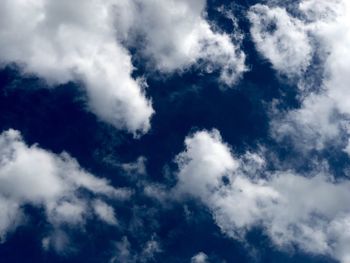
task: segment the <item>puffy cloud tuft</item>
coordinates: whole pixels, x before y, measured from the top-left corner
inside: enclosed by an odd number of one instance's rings
[[[230,35],[220,32],[216,32],[212,29],[205,16],[206,1],[202,0],[189,1],[185,0],[152,0],[148,1],[130,0],[109,0],[77,1],[31,0],[27,1],[15,0],[5,0],[0,11],[0,62],[2,66],[14,63],[18,65],[24,74],[33,74],[46,80],[49,85],[53,86],[66,83],[70,81],[80,82],[86,91],[90,108],[99,118],[118,128],[126,129],[136,135],[147,132],[150,128],[150,119],[154,111],[150,100],[146,98],[145,92],[146,82],[141,78],[135,79],[132,75],[134,69],[127,46],[133,44],[137,51],[154,63],[156,69],[161,72],[171,73],[175,71],[181,71],[202,61],[200,66],[208,72],[219,69],[221,82],[232,86],[246,69],[244,62],[246,55],[234,44]]]
[[[4,64],[17,63],[25,74],[34,74],[44,79],[51,85],[63,84],[70,81],[79,81],[86,89],[90,107],[101,119],[110,123],[118,128],[125,128],[132,132],[146,132],[150,127],[150,118],[153,112],[150,101],[147,100],[144,94],[142,82],[131,77],[133,69],[129,52],[116,40],[116,30],[114,25],[113,8],[114,1],[68,1],[38,0],[22,1],[18,0],[12,1],[5,0],[0,11],[0,62]]]
[[[278,139],[291,137],[296,144],[302,148],[315,149],[319,150],[323,149],[326,143],[344,137],[340,135],[349,134],[350,107],[348,102],[350,97],[348,86],[350,73],[349,67],[350,59],[350,23],[348,18],[350,13],[350,5],[348,1],[344,0],[318,1],[312,0],[304,0],[288,7],[289,13],[281,1],[275,1],[282,6],[257,4],[251,8],[248,15],[252,25],[251,30],[252,36],[257,48],[262,55],[269,60],[277,71],[285,75],[295,77],[299,88],[301,107],[280,115],[272,121],[272,134]]]
[[[244,53],[240,50],[239,45],[235,45],[230,35],[220,32],[215,32],[205,17],[206,0],[169,0],[171,1],[157,0],[144,1],[138,0],[122,0],[117,3],[117,24],[121,25],[118,33],[121,39],[130,44],[139,43],[140,35],[144,41],[144,47],[140,50],[146,57],[150,58],[158,71],[165,73],[170,73],[174,71],[182,71],[195,64],[200,60],[204,61],[204,66],[206,71],[210,72],[217,69],[221,72],[220,76],[220,80],[224,83],[230,86],[235,83],[246,69]]]
[[[348,202],[350,195],[350,184],[349,180],[335,181],[327,172],[317,172],[312,176],[305,177],[292,171],[277,171],[271,172],[266,169],[264,159],[257,154],[249,153],[236,158],[231,152],[229,147],[223,142],[216,130],[211,132],[201,131],[186,138],[186,149],[178,155],[177,161],[179,168],[177,175],[178,183],[175,189],[181,195],[196,197],[209,207],[215,220],[223,232],[232,237],[243,240],[246,233],[255,226],[259,226],[263,228],[277,247],[283,249],[293,245],[297,245],[306,252],[317,254],[329,255],[343,262],[348,262],[350,255],[348,223],[349,225],[350,209]]]
[[[19,132],[14,130],[9,130],[0,134],[0,207],[2,212],[0,216],[0,237],[3,242],[6,238],[7,234],[15,229],[19,224],[24,223],[25,211],[22,207],[25,205],[30,205],[44,209],[47,221],[52,225],[54,229],[59,229],[61,225],[66,224],[73,226],[83,226],[89,217],[94,214],[105,223],[110,224],[115,224],[114,209],[98,198],[106,198],[122,200],[130,197],[130,192],[125,189],[117,189],[111,186],[107,180],[96,177],[80,168],[77,162],[67,154],[57,155],[40,148],[36,145],[28,146],[24,143]],[[85,197],[82,191],[88,192],[91,198]],[[44,242],[48,248],[48,239]],[[60,237],[56,241],[63,240]]]
[[[203,252],[199,252],[198,254],[194,255],[191,259],[191,263],[208,263],[208,256]]]
[[[303,73],[310,64],[312,56],[312,48],[303,23],[299,20],[290,16],[285,9],[277,7],[275,8],[269,8],[268,6],[257,4],[250,8],[248,13],[248,17],[252,25],[251,30],[251,34],[259,52],[268,59],[269,59],[275,69],[289,76],[299,75]]]

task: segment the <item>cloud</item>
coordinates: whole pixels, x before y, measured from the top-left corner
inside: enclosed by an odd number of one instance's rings
[[[109,263],[119,262],[123,263],[144,262],[154,262],[157,254],[162,252],[159,242],[156,240],[156,236],[154,234],[151,239],[142,244],[141,251],[138,252],[133,249],[131,244],[126,236],[122,237],[121,241],[115,243],[115,255],[110,259]]]
[[[329,97],[318,94],[310,94],[304,99],[300,108],[290,110],[282,113],[277,111],[272,113],[273,118],[270,123],[270,129],[273,136],[277,141],[282,141],[285,139],[291,140],[296,148],[302,151],[317,150],[321,150],[325,148],[325,144],[336,139],[341,139],[340,134],[344,126],[344,122],[336,111],[334,101],[330,100]]]
[[[147,175],[146,166],[147,159],[143,156],[139,156],[135,162],[122,164],[121,167],[125,173],[131,176],[140,175]]]
[[[43,243],[44,247],[49,247],[49,239],[54,240],[60,247],[65,239],[60,229],[60,225],[82,226],[94,215],[104,223],[114,225],[116,221],[113,208],[101,199],[109,199],[122,200],[130,197],[130,191],[123,189],[117,189],[111,186],[107,180],[96,177],[79,167],[78,163],[66,153],[58,155],[40,148],[36,145],[28,146],[24,143],[19,132],[14,130],[9,130],[0,134],[0,207],[2,212],[0,216],[0,237],[2,241],[6,241],[6,236],[19,225],[25,223],[26,214],[23,205],[29,205],[43,209],[47,221],[59,235],[55,237],[48,237]],[[90,193],[90,198],[82,192]]]
[[[157,241],[155,235],[153,235],[151,240],[147,241],[143,246],[139,261],[142,262],[156,261],[155,260],[155,256],[160,253],[162,252],[159,241]]]
[[[103,221],[111,225],[115,225],[117,224],[117,220],[115,216],[114,209],[110,206],[104,202],[100,200],[95,200],[93,204],[93,207],[96,215]]]
[[[261,226],[276,246],[281,249],[292,248],[294,244],[308,253],[329,255],[345,263],[350,261],[349,244],[350,233],[348,229],[350,217],[350,210],[348,203],[350,196],[350,183],[347,179],[337,181],[326,171],[315,171],[312,175],[304,176],[293,171],[268,171],[264,159],[260,155],[249,152],[241,156],[234,156],[228,145],[223,142],[217,130],[210,131],[201,131],[187,137],[185,141],[186,149],[175,158],[179,168],[177,175],[178,181],[175,189],[179,195],[197,198],[209,207],[216,222],[222,231],[233,238],[243,240],[246,233],[254,227]]]
[[[199,254],[194,255],[191,259],[191,263],[207,263],[208,261],[208,257],[205,253],[201,252],[197,253]]]
[[[230,35],[220,32],[214,32],[205,16],[206,1],[202,0],[191,1],[185,0],[174,0],[170,1],[158,0],[145,1],[133,0],[110,0],[76,1],[32,0],[26,1],[16,0],[12,1],[6,0],[2,5],[0,13],[0,62],[2,66],[15,63],[24,74],[33,74],[44,79],[51,87],[72,81],[80,83],[86,90],[90,109],[101,119],[118,128],[125,129],[135,134],[146,133],[150,128],[150,119],[153,113],[151,100],[147,99],[145,94],[146,82],[141,78],[135,79],[132,75],[134,69],[129,51],[125,48],[131,44],[148,59],[153,61],[156,69],[161,72],[171,73],[175,71],[181,71],[202,61],[201,66],[208,72],[220,70],[220,80],[228,85],[233,85],[245,70],[244,53],[233,42]]]
[[[0,61],[3,65],[15,63],[19,66],[24,74],[34,74],[44,79],[52,86],[66,83],[70,81],[77,81],[82,83],[86,90],[91,110],[103,120],[110,123],[118,128],[124,128],[132,132],[146,132],[150,127],[150,118],[153,113],[150,101],[145,98],[143,82],[130,77],[133,70],[130,53],[116,40],[116,29],[114,25],[113,8],[114,1],[76,1],[72,3],[71,1],[35,0],[25,1],[16,0],[3,2],[0,14]]]
[[[144,1],[138,0],[125,0],[117,2],[119,12],[117,18],[117,23],[121,25],[119,34],[123,40],[131,44],[136,41],[139,44],[139,35],[143,36],[144,46],[141,51],[144,55],[152,60],[157,70],[163,73],[170,73],[174,71],[182,71],[195,64],[200,60],[204,61],[205,71],[210,72],[216,69],[220,71],[220,80],[224,83],[230,86],[234,84],[246,69],[244,53],[240,50],[239,45],[234,44],[231,36],[222,32],[215,32],[207,20],[205,14],[206,4],[206,0],[169,0],[171,1],[157,0]]]
[[[176,157],[176,161],[179,166],[178,181],[178,190],[190,193],[192,191],[201,197],[205,198],[207,194],[213,191],[222,184],[222,176],[235,170],[238,165],[238,162],[232,158],[231,154],[227,149],[229,147],[222,143],[219,132],[215,130],[210,133],[205,131],[199,132],[190,137],[187,137],[185,141],[186,149],[183,153],[181,153]]]
[[[116,256],[112,257],[110,261],[110,263],[120,262],[123,263],[131,263],[136,262],[136,257],[131,250],[131,245],[127,237],[125,236],[124,236],[121,241],[120,241],[115,244],[116,246]]]
[[[299,20],[290,16],[285,9],[277,7],[275,8],[269,8],[268,6],[257,4],[250,8],[248,13],[248,17],[252,25],[250,31],[259,52],[270,61],[275,69],[287,75],[299,75],[306,70],[310,64],[312,56],[312,48],[303,23]]]
[[[304,0],[287,8],[293,12],[288,12],[281,2],[276,2],[282,6],[268,5],[256,5],[251,8],[248,16],[252,24],[251,31],[255,43],[260,53],[271,62],[274,68],[282,74],[289,76],[297,75],[296,82],[299,88],[301,107],[278,115],[272,122],[272,134],[278,139],[291,137],[298,146],[305,144],[306,148],[322,150],[326,143],[344,137],[340,136],[348,133],[350,110],[348,102],[350,97],[348,90],[350,54],[350,23],[348,18],[350,13],[350,5],[348,1],[342,0],[322,1]],[[268,30],[272,23],[274,30]]]

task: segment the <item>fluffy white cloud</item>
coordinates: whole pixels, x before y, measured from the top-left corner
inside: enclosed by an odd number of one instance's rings
[[[100,200],[96,200],[93,204],[93,206],[95,213],[101,220],[106,222],[112,225],[116,225],[117,223],[117,218],[116,220],[114,209],[110,206],[104,202]]]
[[[260,226],[264,229],[276,246],[283,249],[295,244],[305,251],[311,253],[329,255],[345,263],[350,260],[349,231],[350,209],[348,202],[350,195],[350,184],[348,180],[336,181],[328,173],[320,171],[309,177],[305,177],[292,171],[278,171],[270,172],[265,168],[264,159],[256,154],[248,153],[240,157],[235,157],[231,152],[229,146],[222,142],[218,131],[201,131],[187,137],[185,143],[186,149],[176,157],[179,168],[176,192],[182,195],[192,196],[199,199],[210,208],[217,223],[224,232],[234,238],[243,239],[246,232],[254,226]]]
[[[149,120],[153,112],[150,102],[145,98],[141,81],[133,79],[131,75],[133,68],[128,51],[117,42],[112,7],[115,1],[101,1],[97,0],[89,1],[77,1],[31,0],[27,1],[15,0],[5,0],[0,11],[0,60],[2,64],[17,63],[23,72],[29,74],[34,74],[45,79],[51,85],[63,84],[69,81],[80,81],[86,89],[90,107],[100,118],[119,128],[125,128],[132,132],[144,132],[148,130],[150,125]]]
[[[290,16],[285,9],[277,7],[275,8],[270,8],[267,6],[258,4],[250,8],[248,15],[250,22],[252,23],[251,32],[252,37],[260,53],[270,60],[274,68],[279,71],[290,76],[299,75],[306,70],[310,63],[312,55],[312,48],[307,37],[306,30],[303,23],[297,19]]]
[[[169,73],[178,70],[183,70],[195,64],[200,60],[203,60],[206,71],[210,72],[215,69],[219,69],[221,73],[220,78],[222,82],[228,85],[234,84],[240,76],[246,69],[245,64],[245,54],[233,42],[230,35],[224,33],[216,32],[212,29],[205,16],[206,0],[169,0],[171,1],[157,0],[142,1],[140,0],[122,0],[117,3],[117,13],[119,9],[117,17],[117,24],[122,25],[119,27],[119,36],[125,41],[131,43],[136,41],[139,45],[139,35],[143,36],[144,42],[144,47],[140,50],[145,56],[150,58],[157,69],[161,72]]]
[[[86,221],[90,217],[94,214],[104,222],[108,224],[115,224],[114,210],[99,198],[125,199],[129,197],[130,193],[127,189],[117,189],[111,186],[107,180],[98,178],[90,174],[79,167],[78,163],[67,154],[57,155],[42,149],[35,145],[31,146],[27,146],[23,141],[18,131],[12,130],[8,130],[0,135],[0,207],[1,211],[0,220],[0,238],[4,242],[7,234],[16,228],[19,224],[24,223],[25,216],[25,212],[22,207],[27,204],[44,209],[47,220],[55,229],[59,229],[60,225],[64,224],[82,226]],[[83,196],[82,191],[87,191],[92,197],[91,199]]]
[[[178,186],[181,191],[188,192],[192,191],[205,199],[207,194],[213,191],[223,183],[222,176],[226,174],[228,175],[237,168],[238,162],[232,158],[231,154],[226,145],[221,142],[220,134],[216,129],[210,133],[205,131],[199,132],[190,137],[187,137],[185,141],[186,151],[180,154],[176,157],[176,161],[179,166],[178,181]]]
[[[170,73],[177,70],[181,71],[195,64],[200,60],[205,62],[201,64],[209,72],[215,69],[221,70],[220,80],[231,86],[245,70],[244,55],[234,44],[230,36],[224,33],[214,32],[205,18],[206,0],[191,1],[185,0],[151,0],[147,1],[129,0],[58,1],[50,0],[5,0],[0,11],[0,63],[4,65],[16,63],[25,74],[34,74],[44,79],[52,86],[73,81],[81,82],[86,89],[90,109],[102,119],[118,128],[124,128],[133,133],[144,133],[150,129],[150,119],[153,113],[151,102],[145,96],[143,89],[147,86],[142,79],[134,79],[131,75],[134,68],[131,61],[131,56],[124,46],[137,43],[136,48],[155,64],[158,71]]]
[[[317,94],[310,94],[303,100],[302,107],[282,113],[276,112],[273,116],[273,118],[270,124],[271,132],[274,137],[277,141],[281,141],[285,138],[291,139],[298,149],[306,152],[313,149],[321,150],[325,147],[325,143],[330,141],[337,137],[344,124],[339,115],[337,116],[334,106],[334,102],[329,97]]]
[[[207,263],[208,261],[208,256],[203,252],[199,252],[199,253],[192,257],[191,259],[191,263]]]
[[[287,113],[284,117],[273,121],[272,126],[273,133],[278,137],[297,135],[299,141],[304,140],[300,145],[307,141],[307,147],[321,149],[326,141],[339,137],[340,132],[348,132],[344,124],[348,123],[350,115],[348,83],[350,82],[350,71],[348,66],[350,62],[350,23],[348,18],[350,13],[350,3],[344,0],[320,1],[304,0],[294,6],[294,11],[298,16],[293,16],[283,7],[260,5],[253,6],[248,14],[252,24],[252,35],[258,49],[272,64],[280,72],[287,75],[292,75],[296,72],[306,73],[299,75],[298,83],[301,95],[301,108]],[[268,26],[272,22],[277,29],[269,33]],[[312,56],[317,59],[310,63]],[[281,1],[276,2],[284,5]]]

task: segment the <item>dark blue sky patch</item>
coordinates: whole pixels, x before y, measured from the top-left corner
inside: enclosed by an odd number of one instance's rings
[[[329,170],[339,177],[346,178],[349,158],[337,145],[329,145],[322,151],[310,152],[307,159],[291,146],[292,142],[288,139],[283,143],[277,142],[270,136],[271,104],[277,100],[276,108],[281,111],[300,108],[297,84],[286,77],[279,75],[268,60],[258,53],[249,33],[250,24],[246,17],[248,7],[260,1],[244,0],[235,2],[229,1],[209,0],[207,9],[209,21],[224,32],[241,31],[244,36],[240,44],[247,56],[246,63],[249,69],[233,88],[218,83],[219,70],[208,74],[195,65],[182,72],[164,75],[155,71],[149,71],[150,66],[134,46],[130,47],[135,68],[132,77],[146,77],[148,86],[146,90],[147,97],[151,99],[155,113],[152,118],[150,131],[138,139],[126,131],[118,130],[100,120],[89,110],[86,95],[81,83],[69,83],[52,88],[36,76],[24,76],[16,66],[5,67],[0,72],[0,132],[10,128],[19,130],[28,146],[36,143],[42,148],[58,154],[68,152],[85,169],[98,177],[107,178],[115,187],[129,187],[134,191],[130,200],[111,203],[116,212],[119,226],[106,226],[92,216],[86,224],[84,231],[68,227],[64,229],[71,239],[72,245],[66,254],[62,255],[53,251],[45,252],[42,248],[42,239],[53,230],[45,220],[41,209],[28,206],[29,223],[18,228],[0,247],[0,262],[107,262],[117,254],[116,244],[126,237],[130,244],[131,262],[143,262],[140,256],[146,243],[153,238],[160,244],[160,249],[149,262],[189,262],[196,253],[205,252],[210,263],[235,262],[301,263],[306,262],[331,263],[335,261],[323,256],[310,255],[295,247],[293,251],[278,249],[264,233],[263,229],[255,228],[247,233],[247,245],[222,233],[210,211],[194,198],[164,204],[144,194],[144,186],[160,183],[167,192],[176,184],[177,167],[174,161],[175,156],[184,150],[184,138],[195,131],[218,129],[224,142],[228,144],[236,155],[244,154],[247,150],[258,151],[262,148],[267,148],[268,169],[279,169],[273,164],[274,158],[301,173],[308,173],[314,169],[314,164],[325,159],[329,162]],[[141,156],[145,157],[146,173],[131,176],[123,168],[123,164],[135,162]],[[223,5],[237,17],[237,28],[216,9]],[[321,62],[315,57],[311,71],[319,73],[324,70],[318,67]],[[316,74],[309,77],[310,82],[321,83]],[[145,43],[140,39],[140,46]]]

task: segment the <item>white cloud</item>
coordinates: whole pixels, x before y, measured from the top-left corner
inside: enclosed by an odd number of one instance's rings
[[[128,10],[124,12],[120,11],[119,16],[117,16],[117,23],[121,25],[121,29],[119,33],[121,38],[128,42],[138,41],[138,38],[133,38],[134,34],[144,36],[145,43],[142,52],[153,61],[156,68],[161,72],[170,73],[174,71],[181,71],[195,64],[200,60],[204,60],[204,65],[209,73],[214,69],[219,69],[221,73],[220,79],[224,84],[233,85],[245,70],[245,54],[233,42],[229,34],[214,31],[206,19],[205,12],[206,4],[206,0],[172,0],[168,1],[160,0],[151,0],[147,1],[135,0],[130,1],[126,0],[119,2],[116,6],[120,6],[119,10]]]
[[[115,216],[114,209],[110,206],[104,202],[100,200],[96,200],[93,204],[93,207],[96,215],[103,221],[112,225],[116,225],[117,224],[117,220]]]
[[[45,212],[47,221],[59,232],[60,225],[65,224],[75,226],[77,225],[82,226],[93,213],[104,222],[111,224],[115,224],[114,212],[112,208],[98,198],[102,197],[116,199],[124,199],[129,197],[130,193],[127,189],[117,189],[111,186],[107,180],[96,177],[80,168],[77,162],[67,154],[57,155],[40,148],[36,145],[28,146],[24,143],[18,131],[12,130],[8,130],[0,135],[0,207],[2,212],[0,216],[0,238],[4,242],[8,233],[14,230],[19,224],[24,223],[25,215],[25,211],[21,208],[27,204],[37,207],[42,207]],[[79,193],[83,190],[92,194],[92,200]],[[48,246],[47,239],[44,246]]]
[[[2,216],[0,216],[0,241],[3,241],[7,234],[12,231],[16,229],[19,224],[23,221],[23,216],[18,203],[12,200],[8,200],[1,197],[0,198],[0,208]]]
[[[303,23],[297,19],[290,16],[285,9],[277,7],[275,8],[269,8],[268,6],[257,4],[250,8],[248,13],[248,17],[252,25],[251,28],[251,34],[259,52],[269,59],[275,69],[287,75],[291,76],[300,75],[306,70],[310,63],[312,56],[312,48],[308,38],[306,29]]]
[[[288,76],[292,76],[299,72],[297,81],[300,91],[301,108],[289,111],[272,120],[271,130],[275,138],[279,139],[290,136],[300,148],[309,149],[323,149],[325,144],[335,139],[339,140],[341,133],[349,133],[347,128],[350,118],[350,114],[348,84],[350,80],[350,71],[348,66],[350,62],[350,23],[348,18],[350,13],[350,3],[345,0],[320,1],[310,0],[304,0],[297,4],[293,4],[295,17],[287,11],[285,7],[268,6],[259,4],[252,7],[249,12],[249,17],[252,24],[251,30],[253,39],[258,49],[272,64],[275,69]],[[276,27],[272,34],[268,28],[271,23]],[[319,59],[310,64],[312,56]],[[277,3],[283,5],[282,1],[276,1]]]
[[[222,175],[229,174],[236,169],[238,162],[232,158],[227,146],[221,142],[220,134],[216,129],[210,133],[204,131],[196,133],[194,136],[187,137],[185,141],[186,147],[186,151],[180,154],[176,157],[176,161],[179,166],[178,181],[179,190],[190,193],[192,191],[198,195],[205,199],[207,194],[213,191],[222,184]]]
[[[230,36],[224,33],[213,32],[205,17],[206,0],[191,1],[185,0],[151,0],[147,1],[133,0],[109,0],[77,1],[31,0],[27,1],[17,0],[5,0],[0,11],[0,62],[3,66],[12,63],[19,65],[23,73],[36,75],[44,79],[52,86],[73,81],[80,82],[86,89],[90,109],[103,120],[119,128],[126,129],[134,134],[147,132],[150,127],[150,119],[153,113],[151,102],[145,96],[143,89],[147,86],[142,79],[134,79],[131,75],[134,68],[131,61],[131,56],[123,44],[137,43],[136,48],[153,62],[158,71],[170,73],[186,69],[201,60],[206,61],[201,66],[207,71],[220,70],[220,80],[229,85],[235,83],[245,69],[243,52],[233,42]],[[145,41],[140,43],[140,38]]]
[[[326,96],[311,93],[304,99],[301,107],[299,108],[280,113],[276,111],[274,114],[270,124],[271,133],[277,141],[281,141],[285,138],[291,139],[295,145],[299,150],[306,151],[314,149],[321,150],[325,147],[325,143],[337,138],[344,124],[339,116],[336,115],[336,111],[334,107],[334,101]]]
[[[34,74],[45,79],[51,86],[65,83],[69,81],[80,81],[86,89],[91,110],[103,120],[108,122],[118,128],[125,128],[132,132],[146,132],[150,127],[150,118],[153,112],[151,104],[145,97],[142,82],[130,77],[133,70],[130,54],[117,40],[112,7],[116,1],[109,0],[77,1],[31,0],[27,1],[15,0],[5,0],[0,11],[0,60],[1,64],[17,63],[25,74]]]
[[[191,263],[208,263],[208,256],[203,252],[199,252],[199,253],[192,257],[191,259]]]
[[[306,252],[318,254],[329,255],[343,262],[349,262],[350,253],[348,224],[349,226],[350,210],[348,203],[350,196],[350,184],[349,180],[335,181],[329,173],[315,170],[315,174],[305,177],[292,171],[280,171],[270,172],[266,170],[263,158],[251,153],[239,157],[235,157],[228,146],[222,142],[219,133],[215,130],[211,132],[204,131],[198,132],[186,138],[186,149],[178,155],[177,161],[179,168],[176,192],[181,195],[192,196],[199,199],[210,208],[217,223],[223,232],[234,238],[243,239],[246,233],[254,226],[261,226],[277,247],[283,249],[297,245]],[[247,163],[250,169],[246,169]]]

